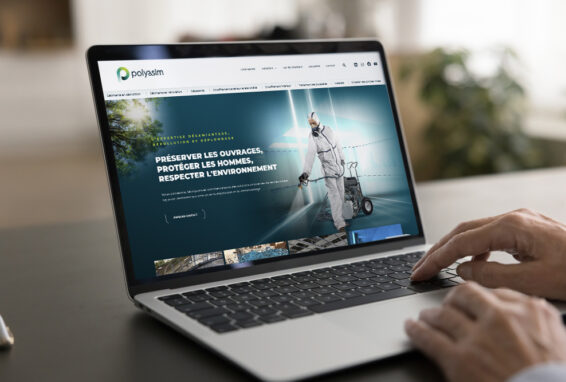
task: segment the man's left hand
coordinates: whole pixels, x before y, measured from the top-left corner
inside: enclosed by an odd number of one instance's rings
[[[525,368],[547,362],[566,362],[566,334],[559,312],[544,300],[532,297],[507,289],[489,290],[473,282],[469,282],[451,290],[440,307],[423,310],[417,320],[406,320],[405,330],[415,346],[438,364],[449,381],[504,381]]]

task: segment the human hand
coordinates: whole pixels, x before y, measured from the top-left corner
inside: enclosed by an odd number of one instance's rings
[[[439,365],[448,380],[461,382],[472,381],[504,381],[523,369],[539,364],[553,362],[566,363],[566,334],[559,312],[544,300],[532,297],[507,289],[487,290],[472,281],[452,289],[445,299],[442,306],[424,310],[420,314],[418,320],[406,320],[404,329],[415,346]]]
[[[487,287],[506,287],[530,294],[555,299],[566,300],[566,226],[543,215],[526,209],[521,209],[500,215],[462,223],[432,247],[427,253],[413,268],[412,280],[417,281],[428,279],[450,264],[463,257],[472,256],[472,261],[465,262],[458,266],[457,274],[465,280],[473,280]],[[504,264],[486,261],[493,250],[505,251],[516,258],[520,264]]]

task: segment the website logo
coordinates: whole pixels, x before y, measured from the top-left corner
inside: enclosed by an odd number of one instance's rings
[[[118,80],[119,82],[127,80],[130,76],[130,72],[127,68],[123,67],[119,67],[117,70],[117,74]]]
[[[123,67],[119,67],[117,70],[117,75],[119,83],[120,82],[124,81],[130,78],[138,77],[142,77],[144,78],[156,76],[161,76],[165,75],[165,74],[163,69],[149,69],[133,70],[130,72],[127,68]]]

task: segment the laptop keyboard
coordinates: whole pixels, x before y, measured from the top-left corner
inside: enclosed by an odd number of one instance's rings
[[[307,271],[204,289],[190,292],[158,297],[165,303],[219,333],[223,333],[351,307],[454,286],[462,282],[455,272],[457,263],[442,271],[434,279],[416,283],[410,281],[410,273],[413,265],[423,256],[425,252],[414,252],[406,254]]]

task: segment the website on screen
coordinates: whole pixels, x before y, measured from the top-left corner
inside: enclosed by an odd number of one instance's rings
[[[317,252],[419,233],[400,145],[381,61],[377,52],[215,58],[103,61],[99,64],[112,145],[135,274],[139,280],[189,272],[211,271],[250,265],[262,260]]]

